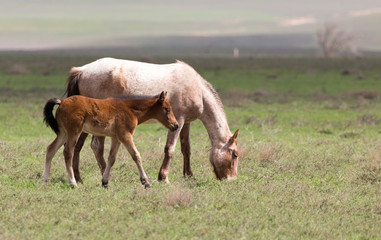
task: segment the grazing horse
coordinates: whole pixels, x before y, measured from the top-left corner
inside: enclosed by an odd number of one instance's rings
[[[210,161],[217,179],[233,179],[237,178],[238,154],[237,141],[238,129],[233,135],[230,131],[222,103],[217,93],[210,84],[199,75],[192,67],[181,61],[171,64],[162,65],[109,58],[104,58],[80,67],[73,67],[69,74],[67,90],[67,96],[80,95],[96,98],[104,98],[116,95],[127,94],[149,95],[158,90],[169,89],[168,100],[172,106],[173,110],[180,127],[175,131],[168,131],[167,140],[164,150],[165,156],[158,175],[158,180],[168,182],[168,177],[170,160],[174,155],[175,146],[179,135],[184,162],[183,171],[184,176],[193,176],[190,164],[190,143],[189,139],[190,123],[199,118],[206,128],[212,145],[210,156]],[[102,172],[105,165],[103,157],[104,137],[93,137],[91,145]],[[88,134],[82,134],[77,144],[73,161],[76,180],[81,181],[79,170],[79,153]]]
[[[107,187],[110,171],[115,161],[120,142],[124,145],[137,165],[141,182],[146,188],[150,186],[148,179],[142,165],[140,155],[134,144],[132,136],[138,124],[142,123],[150,119],[155,119],[171,130],[174,131],[178,129],[178,124],[172,111],[170,104],[166,99],[167,93],[163,92],[159,95],[154,97],[139,97],[123,96],[115,98],[99,99],[90,98],[82,96],[72,96],[63,100],[55,98],[49,100],[44,107],[44,120],[54,131],[57,135],[56,139],[47,147],[45,166],[43,174],[43,181],[48,181],[50,174],[51,160],[60,147],[65,144],[64,151],[64,155],[69,184],[77,186],[72,166],[72,159],[76,142],[83,131],[97,136],[110,136],[112,140],[108,162],[102,177],[102,185]],[[56,111],[56,117],[54,117],[52,112],[55,105],[59,105]]]

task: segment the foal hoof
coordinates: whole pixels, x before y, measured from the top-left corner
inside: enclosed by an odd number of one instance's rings
[[[148,183],[145,183],[144,186],[145,189],[148,189],[152,186]]]

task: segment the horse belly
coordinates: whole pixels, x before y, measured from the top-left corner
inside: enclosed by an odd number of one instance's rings
[[[114,128],[114,122],[100,123],[96,123],[88,121],[84,123],[83,131],[87,133],[92,134],[98,136],[115,136],[115,134],[113,130]]]

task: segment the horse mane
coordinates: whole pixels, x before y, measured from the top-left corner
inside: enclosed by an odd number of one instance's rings
[[[221,100],[217,92],[209,82],[202,78],[203,81],[202,82],[205,87],[211,92],[214,97],[216,101],[218,106],[224,111],[223,105]]]
[[[217,104],[224,113],[224,108],[221,100],[217,92],[209,82],[204,79],[201,75],[199,75],[197,71],[195,71],[193,67],[186,63],[180,60],[176,59],[176,63],[185,65],[186,66],[199,76],[203,85],[207,88],[214,97],[217,103]]]

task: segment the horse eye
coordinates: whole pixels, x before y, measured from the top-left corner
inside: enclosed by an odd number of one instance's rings
[[[233,151],[232,156],[233,158],[237,158],[239,156],[234,152]]]
[[[169,108],[165,108],[166,113],[170,113],[170,109]]]

